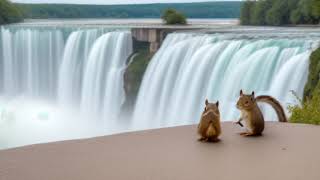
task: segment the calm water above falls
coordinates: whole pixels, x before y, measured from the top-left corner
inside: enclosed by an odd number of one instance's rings
[[[127,58],[132,54],[132,41],[130,31],[98,28],[45,27],[13,27],[9,26],[1,28],[0,39],[0,68],[1,72],[0,85],[1,94],[0,105],[0,148],[5,148],[37,143],[102,135],[134,130],[153,128],[196,123],[203,108],[204,99],[207,98],[212,101],[220,100],[223,120],[233,120],[239,114],[234,105],[240,89],[248,91],[254,90],[259,94],[269,94],[279,98],[284,105],[297,103],[289,91],[294,90],[301,97],[308,72],[308,58],[312,48],[317,46],[318,38],[302,38],[288,34],[284,37],[270,36],[266,37],[255,34],[247,36],[231,34],[214,34],[210,35],[178,33],[168,35],[161,48],[151,61],[144,76],[134,111],[134,115],[130,118],[122,120],[118,116],[121,112],[121,106],[125,99],[123,87],[123,74],[126,67]],[[274,113],[266,108],[265,113],[270,120],[275,120]]]

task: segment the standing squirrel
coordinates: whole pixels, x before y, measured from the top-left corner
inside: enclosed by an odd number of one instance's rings
[[[205,108],[201,116],[201,118],[200,122],[198,126],[198,134],[202,137],[198,140],[201,141],[212,142],[216,142],[220,140],[218,138],[221,133],[220,117],[219,106],[219,101],[216,103],[209,103],[207,99],[205,102]]]
[[[260,109],[257,104],[257,102],[263,102],[267,103],[272,106],[275,110],[277,114],[278,118],[280,122],[287,122],[287,119],[284,110],[279,102],[274,98],[270,96],[264,96],[266,95],[256,97],[254,92],[250,95],[243,94],[243,92],[241,89],[240,93],[240,97],[237,103],[237,107],[241,112],[241,117],[236,123],[242,126],[243,126],[241,122],[243,120],[245,121],[246,125],[247,132],[243,132],[239,134],[246,136],[257,136],[262,135],[262,133],[264,129],[264,118],[262,113]]]

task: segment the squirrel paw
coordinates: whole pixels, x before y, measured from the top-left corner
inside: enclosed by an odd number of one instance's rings
[[[246,132],[245,132],[238,133],[242,136],[247,136],[251,133]]]
[[[263,133],[258,133],[256,134],[248,132],[243,132],[241,133],[239,134],[243,136],[248,136],[246,137],[251,136],[261,136],[262,134]]]
[[[197,140],[201,142],[203,141],[206,141],[208,139],[204,137],[202,137]]]
[[[209,137],[208,142],[214,142],[212,143],[218,142],[221,140],[218,138],[210,138]]]

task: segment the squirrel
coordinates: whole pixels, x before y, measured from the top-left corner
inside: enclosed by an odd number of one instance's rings
[[[241,117],[236,123],[243,127],[241,121],[245,120],[247,132],[243,132],[239,134],[241,135],[248,136],[261,136],[264,129],[264,124],[265,124],[263,115],[258,105],[256,104],[259,102],[263,102],[267,103],[272,106],[275,111],[276,111],[279,121],[280,122],[287,122],[287,119],[284,110],[279,102],[274,98],[270,96],[264,95],[255,97],[255,95],[254,90],[251,95],[245,95],[241,89],[240,93],[240,97],[238,101],[236,106],[241,112]]]
[[[199,141],[212,142],[218,142],[219,140],[218,136],[219,137],[221,133],[220,116],[219,105],[219,101],[218,101],[215,103],[209,103],[209,101],[207,99],[205,102],[205,108],[201,116],[201,118],[200,122],[198,126],[198,134],[202,137],[200,137]]]

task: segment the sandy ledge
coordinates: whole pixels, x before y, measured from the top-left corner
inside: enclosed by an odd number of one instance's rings
[[[223,130],[222,142],[215,144],[201,143],[196,141],[196,126],[188,126],[130,133],[83,140],[68,141],[38,145],[0,151],[0,180],[104,180],[234,180],[299,180],[303,179],[310,180],[320,180],[320,126],[274,123],[268,123],[263,137],[247,138],[240,137],[237,133],[241,130],[230,123],[223,123]]]

